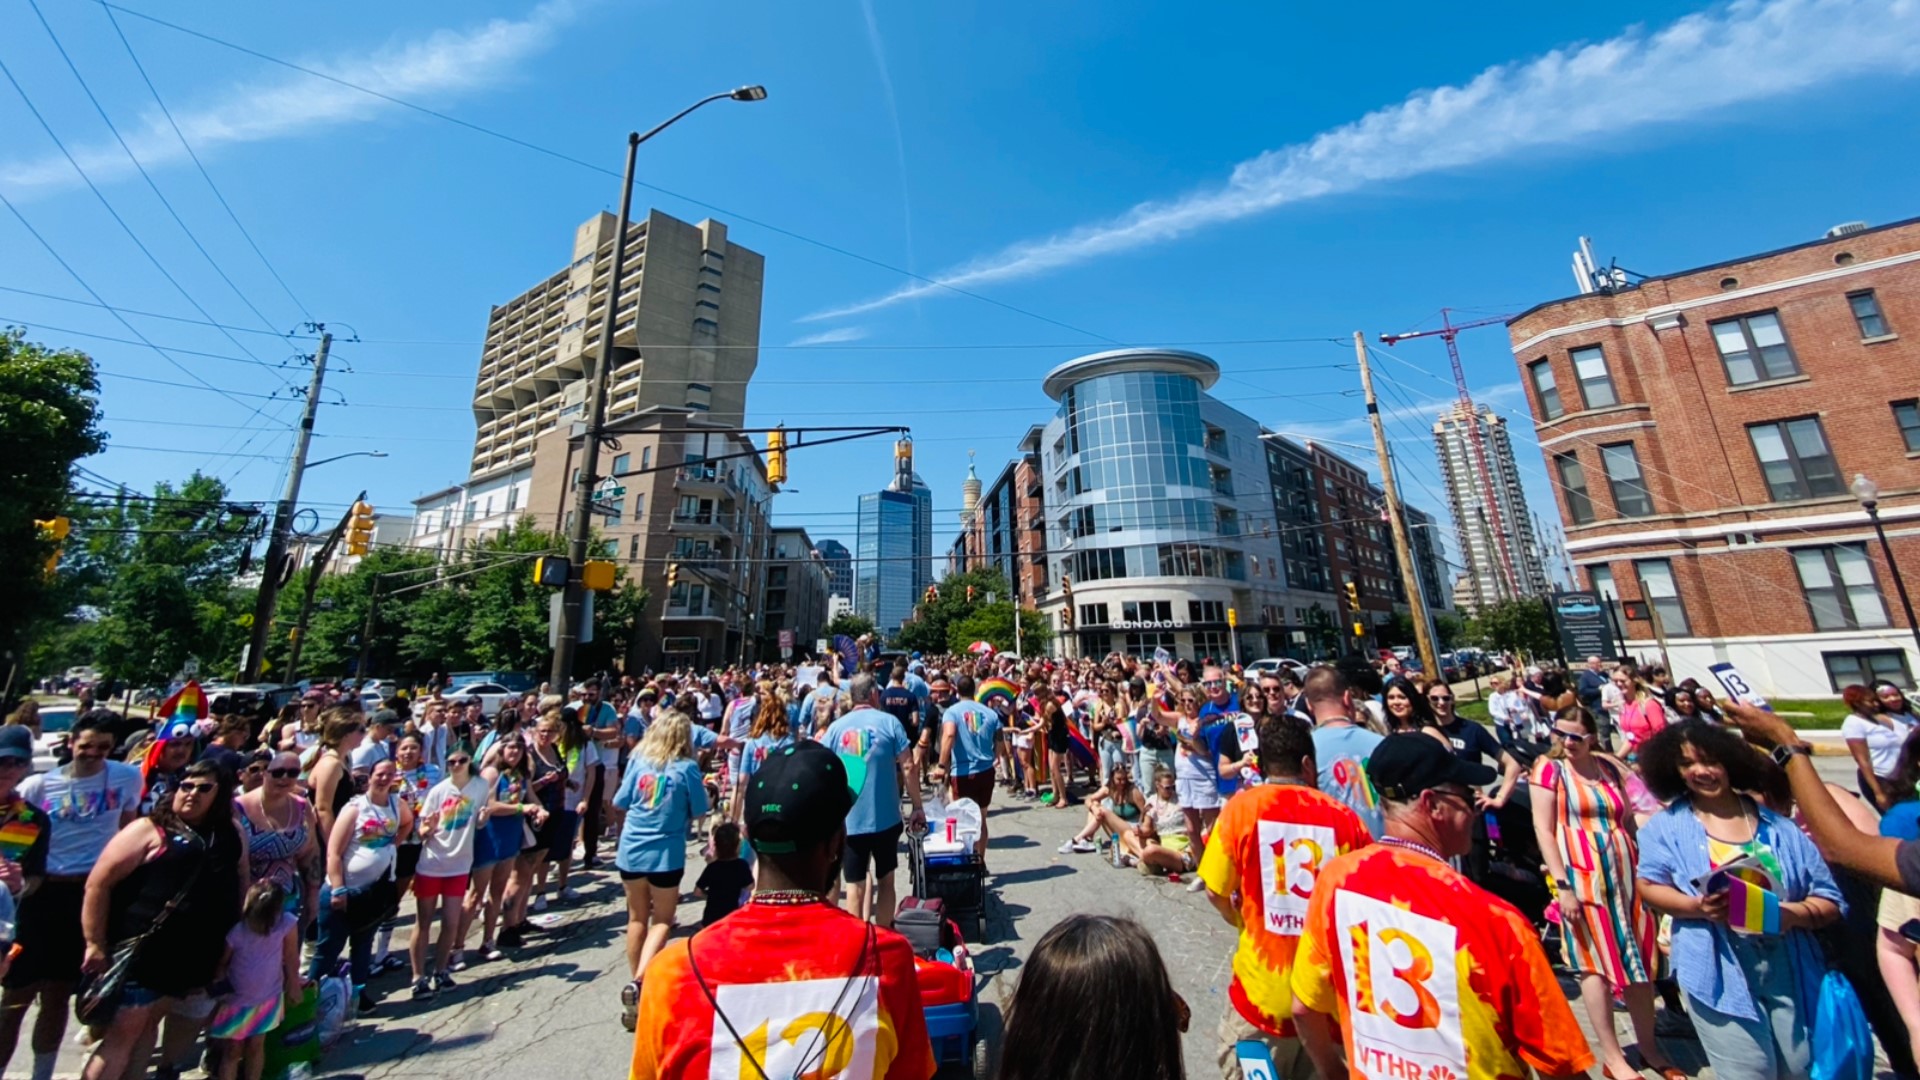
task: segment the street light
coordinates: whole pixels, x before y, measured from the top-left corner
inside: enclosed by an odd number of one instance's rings
[[[357,457],[384,458],[389,456],[388,452],[382,451],[358,451],[341,454],[306,463],[302,466],[302,471],[347,458]]]
[[[1906,618],[1917,645],[1920,645],[1920,622],[1916,622],[1914,609],[1884,528],[1881,522],[1878,509],[1879,488],[1872,480],[1863,474],[1856,474],[1851,486],[1851,491],[1867,514],[1873,526],[1884,555]]]
[[[589,543],[601,440],[625,266],[632,194],[638,146],[703,106],[723,99],[747,102],[763,101],[768,93],[762,85],[748,85],[702,98],[645,132],[629,135],[598,359],[592,374],[584,426],[582,461],[574,479],[575,495],[569,550],[570,574],[562,595],[561,621],[554,636],[556,644],[549,678],[557,692],[565,692],[571,682],[573,662],[582,628],[585,592],[580,575],[589,555]]]

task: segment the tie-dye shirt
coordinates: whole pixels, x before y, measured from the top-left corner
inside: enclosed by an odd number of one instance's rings
[[[1292,993],[1308,1009],[1333,1016],[1343,1034],[1351,1075],[1368,1080],[1411,1077],[1438,1080],[1493,1080],[1527,1076],[1529,1067],[1551,1076],[1583,1073],[1596,1063],[1532,928],[1515,908],[1478,888],[1442,861],[1386,844],[1375,844],[1324,865],[1312,896],[1292,974]]]
[[[45,871],[51,875],[84,875],[90,872],[106,845],[120,828],[122,814],[138,812],[144,783],[139,770],[132,765],[108,760],[100,773],[82,778],[73,776],[71,765],[25,778],[17,790],[18,794],[49,817],[53,826]]]
[[[846,825],[849,835],[876,834],[901,824],[899,775],[896,770],[897,759],[913,746],[902,724],[889,713],[863,706],[836,720],[819,739],[840,758],[847,770],[850,786],[857,798],[848,816]]]
[[[682,758],[658,767],[636,752],[631,758],[612,802],[626,813],[617,847],[616,866],[627,873],[667,873],[684,869],[686,856],[686,840],[689,821],[709,812],[706,790],[697,762]]]
[[[874,927],[824,902],[782,906],[751,903],[689,939],[672,942],[651,962],[643,982],[629,1080],[664,1078],[830,1077],[836,1080],[929,1080],[935,1070],[911,949],[899,934]]]
[[[354,833],[346,855],[344,885],[349,888],[361,888],[389,874],[395,863],[399,822],[397,797],[390,795],[386,805],[376,804],[366,795],[357,795],[349,802],[348,807],[357,810]]]
[[[1291,970],[1317,875],[1326,862],[1371,843],[1372,838],[1350,807],[1317,790],[1299,784],[1269,783],[1247,789],[1229,800],[1221,812],[1199,868],[1200,877],[1215,896],[1230,897],[1238,893],[1241,930],[1228,997],[1245,1021],[1275,1037],[1293,1037]]]
[[[415,809],[421,816],[418,832],[422,834],[423,846],[417,869],[418,874],[435,877],[462,877],[472,870],[474,837],[480,813],[486,802],[488,786],[484,778],[472,775],[465,786],[458,785],[450,778],[440,781],[425,794]],[[425,817],[435,818],[431,832],[425,828]]]

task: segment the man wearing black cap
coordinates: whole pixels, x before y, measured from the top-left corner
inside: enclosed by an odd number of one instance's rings
[[[749,839],[759,856],[758,883],[748,904],[697,934],[662,950],[643,972],[630,1080],[692,1076],[760,1077],[831,1076],[845,1080],[927,1080],[935,1073],[911,948],[899,934],[855,918],[827,902],[846,842],[845,819],[854,802],[845,767],[836,755],[818,743],[804,742],[774,751],[755,773],[744,794],[744,818]]]
[[[1325,863],[1313,890],[1291,976],[1296,1028],[1318,1072],[1324,1075],[1410,1076],[1450,1076],[1468,1080],[1537,1073],[1549,1077],[1585,1076],[1595,1061],[1531,926],[1515,908],[1476,886],[1446,861],[1470,848],[1476,791],[1494,779],[1491,767],[1463,760],[1428,735],[1404,732],[1384,738],[1367,759],[1367,773],[1385,808],[1385,833],[1381,842]]]

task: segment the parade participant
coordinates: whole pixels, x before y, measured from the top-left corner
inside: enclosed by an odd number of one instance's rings
[[[241,907],[241,918],[227,933],[219,977],[226,985],[213,1016],[208,1037],[225,1045],[219,1056],[218,1080],[237,1080],[243,1063],[247,1080],[260,1080],[264,1072],[266,1036],[282,1023],[288,1003],[300,1000],[303,984],[299,971],[300,940],[295,917],[287,912],[289,898],[279,885],[269,880],[256,880],[249,888]]]
[[[472,925],[479,918],[482,930],[479,952],[481,959],[491,961],[503,958],[496,944],[496,929],[504,917],[512,927],[517,895],[511,890],[520,883],[517,874],[524,837],[539,806],[530,804],[527,789],[530,781],[525,747],[518,733],[505,735],[497,745],[494,760],[483,769],[482,777],[488,787],[485,822],[475,840],[475,868],[463,906],[463,928],[458,938],[463,946]],[[466,965],[450,960],[449,969]]]
[[[759,855],[759,881],[749,902],[730,916],[661,951],[645,973],[629,1080],[699,1076],[787,1077],[826,1073],[829,1053],[839,1080],[929,1080],[935,1071],[911,948],[901,936],[838,910],[828,903],[854,803],[844,760],[824,745],[804,741],[774,753],[762,767],[747,795],[745,818],[749,840]],[[755,1036],[762,1031],[782,1032],[780,1039]]]
[[[1582,998],[1597,1035],[1603,1073],[1613,1080],[1639,1075],[1626,1059],[1613,1026],[1613,1001],[1617,996],[1627,1004],[1640,1052],[1647,1066],[1669,1078],[1677,1070],[1660,1050],[1655,1037],[1653,980],[1658,971],[1655,914],[1640,901],[1633,876],[1638,857],[1628,767],[1598,749],[1598,724],[1583,708],[1563,710],[1551,729],[1554,747],[1534,764],[1530,782],[1538,793],[1532,800],[1533,824],[1545,863],[1555,883],[1569,967],[1578,973]]]
[[[360,746],[366,735],[365,716],[347,707],[333,707],[319,714],[320,732],[317,757],[312,762],[308,776],[308,788],[316,815],[318,835],[324,839],[331,836],[337,815],[358,791],[358,786],[352,774],[350,760],[352,752]]]
[[[999,714],[973,700],[978,687],[970,676],[960,675],[957,685],[942,674],[936,674],[930,684],[931,702],[941,709],[939,767],[947,775],[952,799],[970,799],[978,805],[981,817],[981,834],[974,848],[984,860],[988,846],[988,810],[992,803],[996,763],[1005,754]]]
[[[39,1002],[31,1040],[34,1080],[51,1080],[70,1011],[69,1000],[80,977],[85,945],[81,915],[88,876],[115,834],[137,819],[143,784],[137,767],[108,759],[116,742],[105,717],[83,713],[68,736],[73,758],[69,764],[20,780],[17,793],[26,806],[44,816],[47,831],[44,874],[34,890],[19,897],[16,914],[16,939],[20,952],[6,972],[0,1003],[0,1069],[10,1061],[29,1005]]]
[[[1056,694],[1048,693],[1039,700],[1038,713],[1045,742],[1051,800],[1042,799],[1054,808],[1067,808],[1072,738],[1071,719],[1064,704]]]
[[[190,764],[164,801],[145,819],[128,824],[113,837],[88,876],[81,916],[85,939],[84,971],[104,974],[120,945],[163,922],[162,932],[142,938],[123,981],[119,1007],[102,1033],[83,1069],[84,1080],[115,1080],[133,1062],[146,1063],[152,1054],[161,1018],[171,1014],[204,1024],[214,1005],[206,991],[213,983],[227,933],[238,919],[245,852],[233,819],[233,777],[212,762]]]
[[[1373,838],[1351,808],[1318,790],[1312,727],[1295,716],[1268,717],[1258,729],[1258,761],[1265,783],[1247,788],[1227,801],[1198,869],[1211,903],[1227,923],[1240,931],[1229,992],[1217,1033],[1221,1043],[1217,1057],[1225,1080],[1242,1080],[1243,1041],[1258,1043],[1272,1060],[1264,1076],[1287,1078],[1306,1075],[1309,1065],[1296,1034],[1292,1013],[1291,970],[1316,876],[1324,861],[1370,844]]]
[[[236,800],[236,820],[248,851],[248,882],[268,881],[280,887],[290,910],[305,925],[315,917],[323,851],[315,826],[315,814],[309,803],[298,794],[299,763],[297,753],[277,750],[267,764],[263,785]]]
[[[455,986],[450,973],[450,960],[460,932],[465,897],[469,887],[477,832],[485,827],[489,790],[486,780],[473,774],[471,753],[457,744],[447,757],[448,776],[434,785],[416,804],[417,834],[423,838],[413,883],[417,914],[408,950],[413,980],[412,996],[417,999]],[[438,907],[441,927],[431,967],[427,961],[427,949]]]
[[[1493,769],[1458,757],[1426,735],[1402,733],[1385,738],[1368,757],[1368,775],[1384,802],[1385,832],[1381,842],[1323,864],[1309,904],[1291,978],[1295,1022],[1306,1050],[1322,1077],[1347,1076],[1349,1064],[1370,1076],[1452,1075],[1467,1080],[1527,1075],[1529,1068],[1547,1077],[1584,1076],[1595,1062],[1532,928],[1516,909],[1467,880],[1447,863],[1470,848],[1475,791],[1493,780]]]
[[[855,800],[846,820],[847,837],[843,849],[846,907],[849,912],[890,929],[896,904],[895,875],[903,826],[900,811],[901,792],[904,787],[912,802],[911,826],[918,830],[926,826],[919,783],[907,784],[907,771],[911,766],[911,743],[898,721],[878,708],[879,695],[871,675],[861,673],[849,680],[849,695],[857,706],[830,726],[819,740],[839,757],[854,786]]]
[[[1841,736],[1856,765],[1860,794],[1883,813],[1895,802],[1889,793],[1902,747],[1916,728],[1910,717],[1903,713],[1890,711],[1882,699],[1864,685],[1849,685],[1841,692],[1850,712],[1841,725]],[[1905,700],[1895,687],[1893,696]]]
[[[1032,949],[1008,1009],[998,1080],[1184,1080],[1181,1040],[1192,1018],[1187,1004],[1174,989],[1161,954],[1148,930],[1132,919],[1084,914],[1067,917],[1048,931]]]
[[[1342,671],[1322,664],[1308,671],[1302,695],[1314,724],[1313,737],[1318,789],[1352,808],[1372,835],[1379,836],[1383,823],[1380,806],[1366,775],[1366,762],[1381,741],[1382,736],[1356,723],[1352,693]]]
[[[1645,903],[1672,919],[1671,960],[1704,1052],[1718,1076],[1781,1080],[1807,1076],[1812,1066],[1811,1004],[1801,992],[1826,966],[1811,932],[1839,919],[1841,894],[1818,848],[1797,827],[1741,792],[1764,790],[1767,782],[1759,757],[1745,741],[1723,727],[1698,720],[1671,726],[1644,744],[1640,764],[1647,788],[1669,805],[1642,830],[1638,886]],[[1729,924],[1729,891],[1703,889],[1716,870],[1727,865],[1738,879],[1760,886],[1778,898],[1778,931],[1736,932]]]
[[[330,837],[327,854],[327,884],[320,893],[319,933],[307,976],[316,980],[333,971],[343,950],[349,951],[352,982],[360,991],[360,1012],[368,1012],[375,1006],[367,985],[372,976],[372,945],[380,924],[398,907],[398,892],[393,878],[398,845],[412,830],[411,810],[392,793],[399,774],[392,761],[381,761],[370,771],[367,792],[353,797],[340,812]]]
[[[1501,746],[1485,727],[1456,715],[1454,694],[1445,683],[1437,683],[1426,690],[1426,699],[1433,712],[1437,732],[1443,736],[1455,755],[1470,763],[1482,764],[1486,758],[1497,761],[1501,767],[1500,786],[1491,797],[1483,792],[1476,794],[1476,809],[1483,811],[1496,811],[1506,806],[1522,774],[1522,768],[1517,758]],[[1475,882],[1484,881],[1490,860],[1490,843],[1485,812],[1473,817],[1473,843],[1465,859],[1464,868]]]
[[[614,796],[614,805],[626,814],[615,858],[625,892],[627,917],[624,949],[631,981],[621,991],[624,1024],[631,1029],[644,972],[673,929],[686,858],[686,839],[690,822],[710,812],[707,795],[691,739],[692,722],[688,715],[675,709],[661,714],[633,754]]]

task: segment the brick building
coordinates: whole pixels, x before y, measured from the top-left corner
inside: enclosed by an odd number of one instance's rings
[[[1767,694],[1829,697],[1848,684],[1886,676],[1909,688],[1920,659],[1887,562],[1850,484],[1861,473],[1880,487],[1879,508],[1899,565],[1920,585],[1920,247],[1920,218],[1876,228],[1844,226],[1813,242],[1541,304],[1510,321],[1509,332],[1567,537],[1567,550],[1585,584],[1619,600],[1647,601],[1663,625],[1675,676],[1709,681],[1708,665],[1729,660]],[[1622,621],[1631,653],[1656,655],[1653,621]]]

